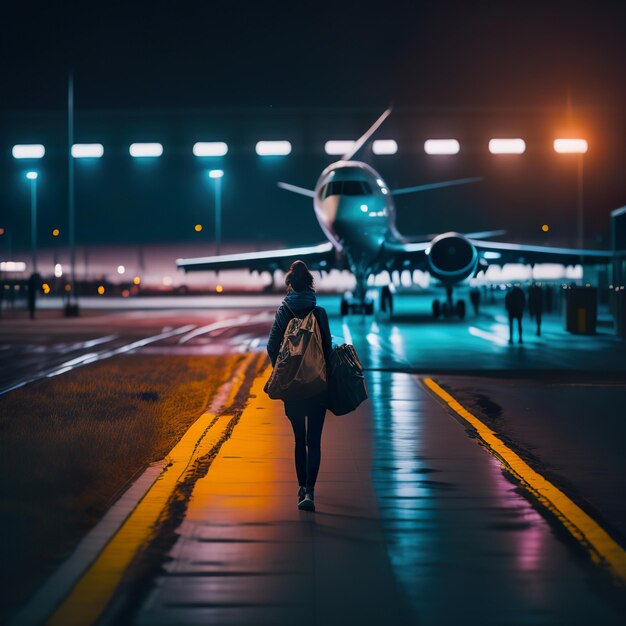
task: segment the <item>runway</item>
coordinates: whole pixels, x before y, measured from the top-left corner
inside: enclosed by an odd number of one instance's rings
[[[380,623],[395,606],[397,624],[619,624],[624,595],[553,515],[503,473],[499,461],[476,443],[470,430],[423,389],[422,378],[432,376],[495,431],[522,459],[561,489],[624,547],[626,511],[618,494],[626,493],[626,467],[620,447],[625,434],[620,408],[626,399],[626,367],[622,345],[604,322],[595,336],[575,336],[564,332],[559,315],[547,315],[540,338],[527,320],[524,344],[508,345],[508,324],[499,301],[466,320],[431,320],[428,296],[397,297],[394,315],[339,317],[337,297],[321,296],[318,302],[328,308],[334,343],[354,343],[364,366],[371,400],[347,418],[327,417],[316,517],[304,517],[294,507],[290,433],[279,403],[268,402],[262,393],[251,393],[247,408],[203,479],[196,481],[189,496],[188,513],[173,530],[180,540],[160,557],[167,571],[144,582],[141,593],[128,598],[123,585],[117,603],[126,619],[138,624],[247,623],[292,623],[295,618],[310,624]],[[0,324],[0,387],[5,390],[108,358],[124,359],[127,354],[214,354],[263,352],[279,297],[243,298],[222,308],[189,298],[166,307],[92,309],[77,321],[46,315],[39,320],[3,319]],[[287,587],[294,592],[294,603],[281,597]],[[308,610],[303,617],[292,604]]]

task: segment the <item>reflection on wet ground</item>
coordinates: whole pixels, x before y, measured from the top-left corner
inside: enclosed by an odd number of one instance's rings
[[[177,541],[146,602],[136,616],[135,624],[342,624],[506,625],[511,624],[620,624],[619,614],[597,590],[608,583],[599,577],[590,561],[555,531],[503,474],[498,462],[467,435],[465,430],[410,374],[375,371],[366,375],[371,399],[352,414],[339,418],[328,414],[324,433],[322,469],[316,491],[317,513],[307,513],[296,510],[292,435],[279,402],[269,401],[262,393],[260,379],[232,437],[222,448],[207,475],[196,483],[185,520],[176,533]]]
[[[467,436],[465,430],[426,393],[412,376],[401,373],[373,372],[369,375],[374,462],[372,475],[391,564],[421,624],[550,624],[619,623],[618,616],[590,586],[591,567],[570,544],[561,540],[547,522],[529,503],[503,474],[498,462]]]

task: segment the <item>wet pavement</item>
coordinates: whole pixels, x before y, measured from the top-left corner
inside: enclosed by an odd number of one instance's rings
[[[468,437],[463,427],[407,373],[372,372],[367,377],[372,400],[345,418],[328,415],[323,437],[323,461],[316,492],[317,512],[298,512],[292,454],[292,433],[279,402],[269,401],[261,391],[263,379],[258,380],[250,401],[230,440],[223,446],[205,478],[196,483],[178,539],[164,562],[165,572],[154,580],[152,589],[132,622],[137,625],[178,624],[446,624],[622,624],[619,608],[602,591],[603,580],[589,560],[543,518],[502,472],[498,461]]]
[[[338,317],[338,297],[320,296],[319,303],[328,308],[334,343],[353,342],[365,368],[371,399],[354,414],[338,418],[329,413],[324,433],[322,466],[317,491],[318,510],[314,515],[296,510],[291,430],[279,403],[269,401],[257,385],[243,416],[206,475],[196,483],[176,542],[140,604],[131,601],[135,624],[380,624],[623,624],[625,594],[610,582],[562,527],[504,474],[497,459],[481,448],[454,416],[420,386],[419,375],[431,374],[481,417],[535,469],[544,473],[623,542],[625,528],[623,439],[622,408],[626,402],[626,344],[614,336],[605,314],[595,337],[566,334],[559,314],[546,315],[541,338],[526,318],[524,344],[508,345],[508,324],[500,301],[464,321],[431,319],[430,296],[397,297],[395,315]],[[0,320],[0,388],[5,389],[36,377],[134,351],[146,354],[215,354],[262,351],[280,297],[230,299],[228,309],[187,298],[179,307],[94,311],[79,319]]]

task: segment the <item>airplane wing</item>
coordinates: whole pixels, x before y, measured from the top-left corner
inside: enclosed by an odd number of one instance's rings
[[[430,246],[430,241],[416,242],[415,243],[395,241],[389,241],[384,243],[381,249],[379,260],[380,266],[388,271],[410,269],[426,269],[427,262],[426,251]]]
[[[475,246],[481,258],[485,259],[489,264],[502,265],[509,263],[533,264],[542,263],[556,263],[565,265],[586,264],[606,264],[611,262],[615,255],[611,250],[596,250],[529,245],[504,242],[496,242],[481,240],[482,235],[487,237],[495,231],[486,231],[479,233],[470,233],[466,235],[468,240]],[[408,242],[391,241],[385,243],[381,250],[379,261],[380,267],[389,271],[408,269],[427,269],[427,252],[432,241]]]
[[[539,263],[556,263],[566,265],[573,265],[581,263],[588,264],[606,264],[611,262],[615,254],[609,250],[596,250],[569,248],[529,245],[504,242],[484,241],[468,237],[469,241],[475,246],[480,255],[492,264],[502,265],[508,263],[534,264]]]
[[[178,268],[186,272],[195,271],[218,271],[234,269],[248,269],[252,271],[271,271],[279,269],[287,270],[292,262],[298,259],[303,260],[311,270],[329,270],[336,266],[337,260],[332,243],[326,242],[315,246],[273,250],[185,259],[177,259],[176,263]]]

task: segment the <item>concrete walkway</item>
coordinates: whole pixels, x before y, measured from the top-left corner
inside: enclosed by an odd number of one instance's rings
[[[263,376],[255,381],[249,403],[231,437],[222,447],[206,476],[197,482],[164,575],[155,580],[149,596],[134,618],[137,626],[204,624],[316,624],[326,626],[356,624],[619,624],[619,615],[602,592],[602,582],[585,556],[560,537],[503,475],[497,460],[476,444],[438,402],[428,395],[411,375],[372,371],[368,380],[371,400],[350,416],[338,417],[328,414],[323,440],[322,467],[316,492],[317,513],[297,511],[292,431],[279,402],[270,401],[262,391]]]

